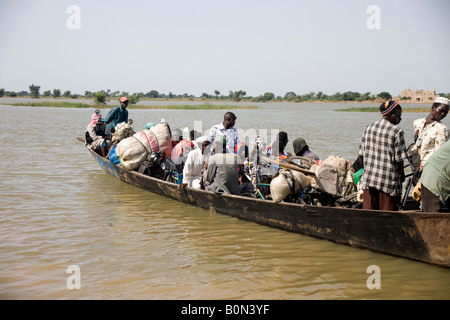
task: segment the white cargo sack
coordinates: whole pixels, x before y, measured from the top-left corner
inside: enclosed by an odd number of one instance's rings
[[[118,142],[126,138],[133,136],[135,133],[134,129],[127,123],[126,122],[122,122],[118,124],[117,124],[115,128],[114,127],[115,131],[116,132],[112,133],[112,142]]]
[[[138,169],[143,160],[147,159],[152,152],[152,149],[148,140],[144,133],[141,131],[135,134],[131,137],[126,138],[120,141],[117,146],[116,152],[121,164],[125,169],[130,170],[134,170]]]
[[[300,172],[292,170],[281,169],[276,177],[271,180],[270,186],[270,190],[271,196],[274,202],[277,203],[285,199],[288,195],[301,189],[306,188],[311,184],[311,178]]]
[[[162,155],[165,151],[170,157],[172,145],[170,129],[168,123],[159,123],[149,129],[144,131],[151,141],[156,141],[156,146],[157,150],[153,150],[160,152]]]
[[[328,194],[341,197],[345,195],[349,182],[354,183],[349,170],[349,163],[346,159],[336,155],[331,155],[318,165],[311,167],[311,170],[315,172],[316,178],[312,179],[311,184],[312,187]]]
[[[143,160],[148,160],[152,152],[159,152],[164,153],[166,149],[171,145],[171,136],[169,127],[167,123],[160,123],[147,130],[137,132],[131,137],[126,138],[120,141],[117,146],[116,152],[122,166],[128,170],[138,170]]]

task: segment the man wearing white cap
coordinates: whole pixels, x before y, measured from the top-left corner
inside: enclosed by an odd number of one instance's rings
[[[449,129],[443,124],[441,122],[448,114],[450,102],[448,98],[438,97],[434,102],[431,108],[429,115],[425,118],[418,119],[414,121],[414,126],[415,138],[414,136],[415,145],[413,149],[418,153],[420,159],[419,170],[421,169],[434,152],[438,150],[449,138]]]

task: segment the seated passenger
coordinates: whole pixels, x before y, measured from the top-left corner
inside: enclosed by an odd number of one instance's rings
[[[309,147],[306,142],[303,138],[296,138],[293,142],[293,147],[295,155],[298,156],[309,158],[315,160],[320,160],[318,156],[313,152],[309,150]]]
[[[285,148],[288,142],[288,136],[286,132],[282,131],[280,131],[277,135],[276,139],[272,144],[268,146],[266,150],[269,157],[281,158],[284,159],[291,155],[285,151]]]
[[[180,128],[176,128],[172,133],[171,142],[172,140],[172,148],[174,148],[178,143],[180,141],[183,139],[183,133],[181,129]]]
[[[183,171],[183,184],[189,187],[196,188],[200,189],[202,184],[202,179],[203,165],[205,158],[207,159],[206,153],[208,153],[207,147],[211,144],[210,143],[207,137],[202,137],[197,139],[198,147],[188,153],[184,166]]]
[[[87,127],[87,132],[86,130],[85,138],[86,146],[91,149],[100,154],[104,157],[106,157],[108,153],[108,146],[105,138],[104,137],[105,131],[104,133],[104,128],[102,120],[102,116],[99,110],[95,110],[97,111],[91,116],[91,121]]]
[[[197,139],[201,138],[199,132],[198,132],[195,130],[191,130],[190,133],[190,141],[194,142],[198,140]]]
[[[153,122],[148,122],[146,125],[145,130],[148,130],[155,125]]]
[[[208,162],[205,181],[209,183],[212,191],[218,193],[224,193],[228,194],[239,195],[241,190],[238,180],[238,158],[236,154],[227,152],[227,148],[226,137],[217,134],[212,145],[212,150],[214,154],[211,155]]]
[[[171,157],[172,161],[177,167],[177,171],[182,174],[183,169],[188,153],[194,149],[194,142],[184,139],[183,138],[181,129],[176,129],[172,137],[172,144],[174,145],[172,150]]]

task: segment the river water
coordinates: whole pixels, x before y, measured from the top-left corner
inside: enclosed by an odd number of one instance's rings
[[[103,172],[76,137],[83,135],[94,109],[77,109],[1,106],[0,129],[1,152],[0,207],[0,299],[148,299],[152,300],[209,299],[271,299],[278,300],[325,299],[450,299],[450,270],[400,258],[388,256],[291,233],[217,214],[161,197],[119,181]],[[289,135],[288,151],[292,151],[294,137],[304,137],[312,150],[323,159],[334,153],[353,161],[356,157],[360,139],[365,126],[379,118],[378,113],[351,113],[334,111],[340,108],[372,105],[368,104],[327,104],[261,103],[258,109],[242,109],[234,111],[237,116],[236,126],[244,137],[267,131],[270,140],[270,129],[285,130]],[[201,128],[203,133],[223,119],[224,111],[152,110],[130,110],[136,131],[142,130],[148,121],[157,122],[163,117],[173,127]],[[405,131],[407,143],[412,142],[412,121],[428,114],[404,113],[400,125]],[[367,282],[372,273],[367,269],[374,264],[380,268],[379,289],[370,289]],[[450,127],[449,117],[442,122]],[[106,116],[109,106],[101,111]],[[12,100],[0,99],[4,104]]]

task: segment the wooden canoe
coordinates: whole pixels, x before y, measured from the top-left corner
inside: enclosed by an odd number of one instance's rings
[[[267,226],[305,235],[375,252],[414,260],[442,267],[450,267],[450,213],[426,213],[418,211],[383,211],[307,205],[286,202],[276,203],[272,201],[240,196],[213,193],[198,189],[188,188],[179,189],[177,185],[133,171],[129,171],[118,165],[113,164],[93,151],[88,149],[93,157],[104,171],[126,183],[139,187],[154,193],[214,212],[227,215]]]

